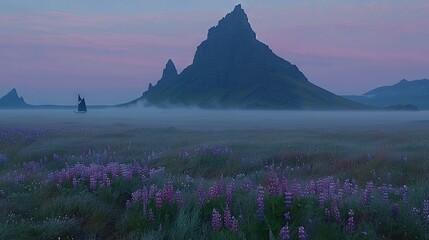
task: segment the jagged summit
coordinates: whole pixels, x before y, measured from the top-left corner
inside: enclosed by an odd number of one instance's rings
[[[169,59],[163,71],[162,79],[170,78],[175,77],[178,75],[177,70],[172,60],[170,59]]]
[[[13,89],[6,94],[6,95],[1,98],[0,99],[0,108],[19,108],[28,107],[29,105],[24,101],[23,97],[19,97],[16,89],[14,87]]]
[[[208,34],[208,40],[219,37],[223,38],[227,37],[228,40],[243,41],[256,40],[256,33],[252,29],[247,16],[243,9],[241,8],[241,4],[238,4],[231,13],[229,13],[223,18],[219,21],[217,26],[210,28]]]
[[[172,62],[168,61],[161,78],[155,86],[149,88],[143,95],[141,99],[148,105],[165,106],[197,106],[207,108],[252,108],[275,109],[356,109],[363,108],[363,106],[337,96],[310,83],[302,72],[294,65],[278,56],[266,45],[258,40],[241,5],[237,5],[234,9],[218,22],[217,26],[211,27],[208,32],[207,39],[198,46],[192,64],[178,74]]]

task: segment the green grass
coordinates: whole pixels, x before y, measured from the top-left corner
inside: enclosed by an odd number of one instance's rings
[[[326,176],[333,176],[341,180],[354,178],[361,187],[369,180],[376,184],[387,183],[395,187],[406,185],[410,188],[409,202],[400,205],[400,218],[392,219],[390,206],[381,204],[381,200],[372,202],[365,210],[359,204],[359,199],[348,200],[346,206],[341,206],[342,218],[347,219],[347,209],[354,209],[358,220],[355,234],[347,234],[344,223],[338,224],[327,220],[315,197],[301,198],[295,201],[291,210],[292,222],[290,226],[292,239],[296,239],[298,226],[305,226],[311,239],[429,239],[429,226],[411,214],[410,206],[420,207],[429,192],[429,127],[401,125],[395,129],[389,127],[376,129],[367,127],[343,130],[337,129],[311,129],[271,130],[267,129],[202,131],[169,128],[159,129],[135,128],[131,126],[114,125],[103,129],[69,128],[58,131],[45,131],[30,141],[20,139],[12,143],[0,142],[0,153],[7,154],[8,160],[0,164],[0,189],[6,193],[0,197],[0,235],[6,239],[62,239],[72,238],[79,239],[268,239],[270,230],[277,239],[281,227],[286,223],[284,219],[284,199],[280,197],[267,198],[265,202],[266,211],[264,222],[255,221],[256,205],[256,192],[237,191],[230,209],[235,217],[241,215],[239,232],[235,233],[227,230],[212,231],[210,221],[213,207],[223,212],[226,206],[225,198],[214,199],[202,207],[195,203],[195,189],[201,180],[207,187],[222,176],[229,181],[235,177],[237,184],[242,180],[237,175],[244,174],[257,184],[266,184],[266,166],[274,164],[282,168],[295,169],[287,172],[287,177],[303,183]],[[167,169],[163,179],[157,179],[153,184],[162,184],[171,180],[176,188],[182,189],[185,204],[181,209],[174,205],[164,207],[155,213],[156,223],[150,222],[143,215],[142,206],[136,204],[126,209],[126,203],[132,192],[142,187],[141,179],[135,178],[131,181],[113,180],[110,188],[93,191],[82,185],[75,189],[70,183],[59,186],[46,185],[45,181],[49,173],[79,163],[83,160],[87,162],[107,163],[113,161],[124,163],[137,163],[151,167],[163,166]],[[211,154],[197,153],[193,150],[203,144],[214,146],[226,146],[232,151],[226,154]],[[23,164],[31,161],[38,163],[38,168],[33,172],[24,169]],[[13,175],[25,174],[25,181],[15,182]],[[184,187],[186,174],[194,180],[189,187]],[[391,195],[391,201],[400,201],[399,195]],[[180,154],[185,151],[191,155],[184,159]],[[150,206],[155,209],[155,203],[151,201]],[[54,154],[60,155],[60,159],[54,158]]]

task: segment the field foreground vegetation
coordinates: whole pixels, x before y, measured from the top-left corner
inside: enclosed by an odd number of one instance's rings
[[[429,123],[414,121],[396,125],[361,126],[353,128],[334,127],[279,129],[221,129],[149,128],[126,124],[108,124],[98,127],[93,125],[70,123],[0,126],[0,235],[2,239],[301,239],[429,239]]]

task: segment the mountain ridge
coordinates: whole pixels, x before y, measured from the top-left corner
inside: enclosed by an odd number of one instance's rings
[[[377,107],[385,107],[395,105],[413,105],[417,107],[422,110],[426,110],[429,109],[429,79],[425,79],[415,80],[409,80],[403,79],[397,83],[389,86],[384,86],[378,87],[365,93],[361,95],[355,95],[343,96],[349,99],[355,101],[365,104]]]
[[[131,103],[142,102],[148,105],[164,107],[175,106],[194,106],[206,108],[285,109],[365,109],[365,106],[340,97],[317,86],[308,81],[304,74],[294,65],[278,56],[265,44],[257,40],[256,36],[241,5],[237,5],[234,10],[221,19],[216,26],[210,28],[206,39],[197,47],[192,64],[186,68],[179,74],[168,78],[162,77],[155,86],[150,85],[147,91],[142,96]]]

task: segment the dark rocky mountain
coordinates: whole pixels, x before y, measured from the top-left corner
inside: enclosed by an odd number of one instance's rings
[[[0,108],[28,108],[32,106],[28,104],[24,101],[23,97],[19,97],[17,92],[15,88],[14,88],[4,96],[1,98],[0,99]]]
[[[268,46],[258,40],[248,21],[247,15],[241,7],[241,5],[237,5],[233,11],[220,20],[217,26],[210,28],[207,39],[198,46],[192,63],[178,75],[173,63],[170,59],[164,70],[162,77],[155,86],[150,85],[148,90],[144,92],[142,97],[132,102],[143,101],[146,105],[165,106],[195,106],[207,108],[245,108],[268,109],[365,109],[365,106],[335,95],[311,83],[296,66],[274,54]]]
[[[427,79],[409,81],[405,79],[394,85],[390,86],[385,86],[377,88],[361,95],[355,96],[344,96],[348,99],[372,106],[381,107],[404,105],[412,105],[418,107],[420,110],[425,109],[429,109],[429,80]]]

